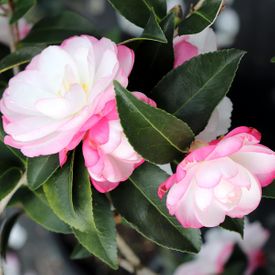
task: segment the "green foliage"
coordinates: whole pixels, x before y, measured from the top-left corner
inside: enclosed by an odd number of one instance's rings
[[[189,229],[184,229],[175,218],[169,215],[164,200],[160,200],[157,195],[157,191],[160,184],[168,178],[168,175],[158,167],[148,163],[145,163],[137,169],[128,180],[119,186],[116,190],[112,191],[111,196],[113,203],[117,210],[132,227],[145,237],[161,246],[178,251],[185,252],[198,252],[200,248],[201,242],[200,234],[199,230]]]
[[[198,33],[202,31],[207,27],[212,25],[216,19],[221,9],[223,4],[223,0],[204,0],[203,2],[199,1],[199,4],[196,6],[194,8],[191,12],[179,25],[179,35],[189,34],[193,34]]]
[[[44,18],[34,25],[27,37],[21,41],[21,45],[41,43],[52,44],[56,44],[60,43],[65,39],[71,36],[76,35],[80,35],[85,34],[97,36],[97,32],[91,22],[85,18],[81,16],[76,13],[68,11],[65,11],[59,15],[52,17]]]
[[[70,258],[75,260],[80,259],[87,258],[91,256],[91,253],[81,245],[79,244],[77,244],[74,249],[70,257]]]
[[[274,56],[271,60],[272,63],[275,63],[275,58]]]
[[[0,201],[10,193],[16,186],[21,177],[21,171],[17,168],[10,168],[2,174],[0,176]]]
[[[27,13],[36,3],[36,1],[34,0],[14,0],[14,10],[10,19],[10,24],[14,24],[15,23]]]
[[[134,149],[147,160],[154,163],[162,164],[167,163],[180,156],[185,152],[186,148],[193,140],[194,136],[187,124],[168,113],[160,109],[155,108],[139,100],[118,83],[118,82],[114,82],[116,92],[117,106],[122,126],[126,135]]]
[[[4,221],[4,222],[1,227],[1,231],[0,246],[0,256],[5,259],[8,246],[9,237],[14,225],[21,214],[21,212],[17,212]]]
[[[27,183],[29,187],[33,190],[37,189],[45,183],[50,177],[58,168],[59,166],[59,160],[57,155],[50,155],[48,156],[39,157],[33,158],[29,158],[27,161]]]
[[[238,50],[230,49],[199,55],[170,72],[162,79],[152,91],[152,95],[159,107],[181,119],[189,125],[195,134],[197,134],[204,129],[214,109],[226,94],[228,92],[233,80],[240,61],[245,52]]]
[[[42,45],[37,45],[29,47],[20,48],[14,52],[6,56],[2,59],[0,61],[0,73],[2,73],[13,68],[27,63],[36,55],[42,51],[45,47],[45,45],[40,44]]]
[[[275,199],[275,179],[271,184],[266,187],[263,188],[262,195],[264,198],[273,199]]]
[[[37,192],[31,192],[28,188],[24,187],[19,189],[15,195],[12,199],[9,205],[14,205],[19,204],[24,210],[28,217],[46,229],[53,232],[67,234],[71,233],[70,227],[58,218],[54,213],[50,207],[42,190],[37,190]]]
[[[241,219],[234,218],[234,219],[227,216],[224,222],[220,225],[221,227],[227,230],[236,232],[240,234],[243,239],[244,229],[244,220],[243,218]]]

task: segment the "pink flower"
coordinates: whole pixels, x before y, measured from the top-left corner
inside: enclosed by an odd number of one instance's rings
[[[223,273],[225,265],[229,259],[233,251],[234,246],[238,244],[248,259],[248,266],[245,272],[245,275],[252,275],[256,269],[264,265],[264,253],[262,249],[269,237],[269,232],[261,226],[259,222],[250,223],[246,222],[244,234],[244,239],[242,239],[238,233],[218,228],[208,230],[205,236],[206,241],[201,250],[194,258],[192,261],[183,264],[178,267],[173,275],[210,275]]]
[[[89,172],[93,184],[99,192],[108,192],[115,188],[121,181],[127,180],[137,166],[143,162],[143,159],[137,154],[129,143],[122,129],[116,108],[116,101],[113,99],[107,103],[101,113],[102,114],[93,120],[96,121],[86,134],[83,143],[83,152],[85,160],[85,164]],[[142,94],[138,93],[135,93],[136,96],[146,102],[154,106],[155,104]]]
[[[31,157],[60,153],[61,164],[65,163],[67,151],[75,148],[79,143],[88,129],[94,116],[101,111],[110,97],[114,97],[113,80],[117,80],[125,87],[128,83],[128,78],[134,62],[134,55],[133,51],[124,46],[118,46],[108,39],[104,38],[98,40],[92,36],[82,36],[69,38],[59,46],[49,46],[33,59],[26,69],[11,79],[0,103],[0,108],[3,115],[4,130],[8,134],[5,138],[5,143],[21,150],[24,155]]]
[[[188,228],[213,227],[218,225],[224,221],[226,215],[235,218],[241,218],[256,209],[261,199],[261,187],[270,184],[275,177],[275,153],[271,150],[263,145],[259,144],[261,136],[257,130],[246,127],[239,127],[230,132],[223,138],[219,140],[215,140],[201,148],[195,149],[178,165],[176,173],[159,187],[159,195],[161,198],[169,188],[166,204],[170,214],[175,216],[183,226]]]
[[[7,17],[0,16],[0,30],[1,28],[0,37],[0,42],[8,46],[11,44],[12,40],[12,38],[10,32],[9,21]],[[19,34],[19,38],[22,39],[24,39],[27,35],[29,32],[31,28],[31,25],[23,18],[18,21]]]
[[[218,50],[217,49],[217,45],[216,38],[215,34],[211,28],[206,28],[206,29],[199,33],[191,35],[187,35],[177,36],[174,40],[174,56],[175,54],[174,68],[175,68],[181,65],[192,58],[200,54],[201,54]]]

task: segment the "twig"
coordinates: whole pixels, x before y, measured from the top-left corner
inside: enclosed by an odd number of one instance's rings
[[[126,259],[119,259],[119,262],[120,266],[129,272],[134,274],[141,275],[158,275],[155,273],[147,268],[142,266],[140,259],[138,257],[133,251],[119,234],[117,234],[117,244],[119,249],[121,253],[125,258]]]
[[[2,200],[0,202],[0,215],[2,214],[12,197],[16,192],[22,185],[26,184],[27,179],[26,178],[26,173],[24,173],[19,181],[12,191]]]

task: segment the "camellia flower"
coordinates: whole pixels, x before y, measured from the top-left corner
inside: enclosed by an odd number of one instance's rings
[[[192,148],[190,153],[177,167],[176,173],[171,176],[167,181],[160,185],[158,194],[162,198],[166,191],[169,190],[166,203],[168,209],[171,215],[175,215],[176,217],[183,226],[188,228],[213,227],[218,225],[224,221],[226,215],[235,218],[241,218],[256,209],[261,199],[261,187],[270,184],[275,177],[275,153],[267,147],[259,144],[262,135],[255,129],[246,127],[240,127],[235,129],[219,140],[215,140],[208,144],[196,149]]]
[[[238,244],[248,259],[248,266],[244,274],[247,275],[252,275],[257,268],[264,266],[264,255],[263,248],[269,237],[269,232],[261,226],[259,222],[250,223],[246,222],[243,240],[238,233],[217,228],[207,231],[205,237],[206,241],[201,250],[192,261],[190,261],[179,266],[174,273],[174,275],[205,275],[220,274],[224,271],[224,267],[232,254],[235,243]]]
[[[0,37],[0,42],[8,46],[11,44],[12,40],[11,33],[10,34],[9,20],[7,17],[1,16],[0,17],[0,30],[1,28]],[[20,39],[24,39],[29,32],[31,28],[31,25],[23,18],[18,21],[19,37]]]
[[[24,155],[31,157],[60,153],[61,165],[66,161],[66,152],[75,148],[83,137],[88,126],[86,125],[95,113],[101,110],[110,97],[110,93],[114,98],[113,80],[117,80],[125,87],[128,83],[128,76],[132,68],[134,60],[134,55],[133,51],[124,46],[118,46],[108,39],[104,38],[99,40],[90,36],[80,36],[67,39],[59,46],[49,46],[33,59],[24,71],[19,73],[9,81],[9,85],[3,95],[0,106],[3,117],[4,130],[8,135],[4,140],[6,144],[21,150]]]
[[[115,188],[121,181],[127,180],[137,166],[143,162],[143,159],[137,154],[129,143],[122,129],[116,108],[116,102],[114,99],[109,101],[99,115],[93,118],[92,125],[84,137],[83,146],[83,152],[85,160],[85,164],[88,169],[92,182],[96,189],[100,192],[108,192]],[[144,95],[137,92],[133,94],[142,101],[155,107],[155,103]]]

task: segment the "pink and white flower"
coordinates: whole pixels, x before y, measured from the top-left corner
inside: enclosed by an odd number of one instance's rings
[[[192,261],[183,264],[178,267],[174,273],[174,275],[210,275],[223,273],[225,265],[229,259],[233,251],[234,245],[238,244],[248,259],[248,266],[245,272],[245,275],[252,275],[257,268],[264,266],[264,255],[263,248],[269,237],[269,232],[261,226],[260,222],[248,223],[246,220],[244,235],[243,240],[238,233],[217,228],[207,231],[205,237],[206,241],[201,250]]]
[[[238,127],[221,139],[212,141],[212,142],[196,149],[192,149],[188,156],[178,165],[176,173],[171,176],[167,181],[160,185],[159,192],[161,198],[169,189],[166,204],[170,214],[175,216],[183,226],[188,228],[213,227],[218,225],[224,221],[226,215],[235,218],[241,218],[256,209],[260,202],[261,198],[261,187],[270,184],[275,177],[275,153],[268,148],[260,144],[261,135],[256,129],[245,127]]]
[[[12,37],[10,32],[9,19],[6,17],[0,16],[0,30],[1,28],[0,37],[0,43],[2,43],[8,46],[12,43]],[[24,39],[27,35],[29,32],[31,28],[31,25],[23,18],[18,21],[19,34],[19,38],[22,39]]]
[[[4,140],[6,144],[21,150],[24,155],[31,157],[60,153],[60,158],[62,165],[66,159],[66,152],[75,148],[82,139],[93,116],[100,112],[110,97],[114,97],[113,80],[117,80],[125,87],[128,83],[128,77],[134,64],[134,55],[133,51],[124,46],[118,46],[109,39],[103,38],[99,40],[93,37],[84,35],[70,38],[66,40],[59,46],[49,46],[33,59],[26,69],[11,79],[0,103],[3,120],[4,129],[7,135]]]

